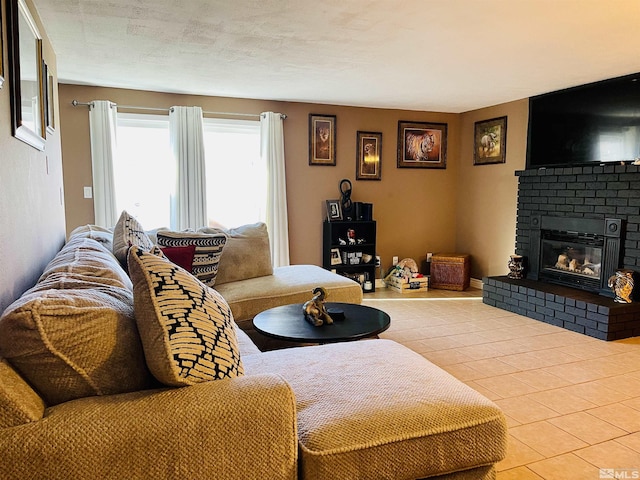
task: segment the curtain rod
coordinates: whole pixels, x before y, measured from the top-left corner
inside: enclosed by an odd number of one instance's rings
[[[112,105],[117,106],[124,109],[139,110],[154,111],[158,111],[167,112],[172,111],[172,108],[144,107],[138,106],[118,105],[112,102]],[[203,114],[212,115],[238,116],[255,117],[260,117],[260,114],[237,113],[231,112],[223,112],[203,111]],[[86,102],[80,102],[74,99],[71,103],[74,107],[77,106],[85,106],[92,107],[92,102],[84,103]],[[287,114],[280,114],[283,120],[287,118]]]

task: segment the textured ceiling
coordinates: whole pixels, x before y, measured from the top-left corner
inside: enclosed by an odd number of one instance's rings
[[[181,93],[448,112],[463,112],[580,84],[640,71],[640,0],[375,0],[33,0],[57,55],[59,82]]]

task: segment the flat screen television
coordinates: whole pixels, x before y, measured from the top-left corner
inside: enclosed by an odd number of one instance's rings
[[[529,118],[526,168],[533,169],[543,167],[572,166],[596,163],[612,163],[629,162],[640,158],[640,73],[531,97],[529,101]]]

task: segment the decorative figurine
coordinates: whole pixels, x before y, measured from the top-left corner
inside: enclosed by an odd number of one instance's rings
[[[608,279],[608,286],[611,288],[615,295],[614,301],[620,303],[632,303],[631,295],[634,287],[633,270],[622,269],[620,270],[616,270],[615,274]]]
[[[510,259],[508,263],[508,267],[510,271],[507,278],[516,279],[522,279],[524,270],[523,260],[523,256],[519,255],[510,255]]]
[[[339,187],[341,195],[341,204],[342,208],[343,216],[345,220],[354,220],[353,203],[351,199],[352,188],[352,184],[350,180],[346,179],[341,179]]]
[[[320,326],[324,324],[332,324],[333,320],[327,311],[324,302],[326,295],[325,289],[321,287],[316,287],[313,291],[314,297],[303,304],[303,310],[305,319],[315,326]]]
[[[350,228],[350,229],[347,230],[347,234],[348,240],[349,245],[355,245],[356,243],[356,237],[355,230]]]

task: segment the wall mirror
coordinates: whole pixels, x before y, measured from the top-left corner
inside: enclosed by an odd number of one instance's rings
[[[10,90],[12,117],[12,132],[15,137],[40,150],[44,150],[45,142],[43,92],[42,42],[41,36],[24,0],[6,0],[7,14],[8,37]]]

